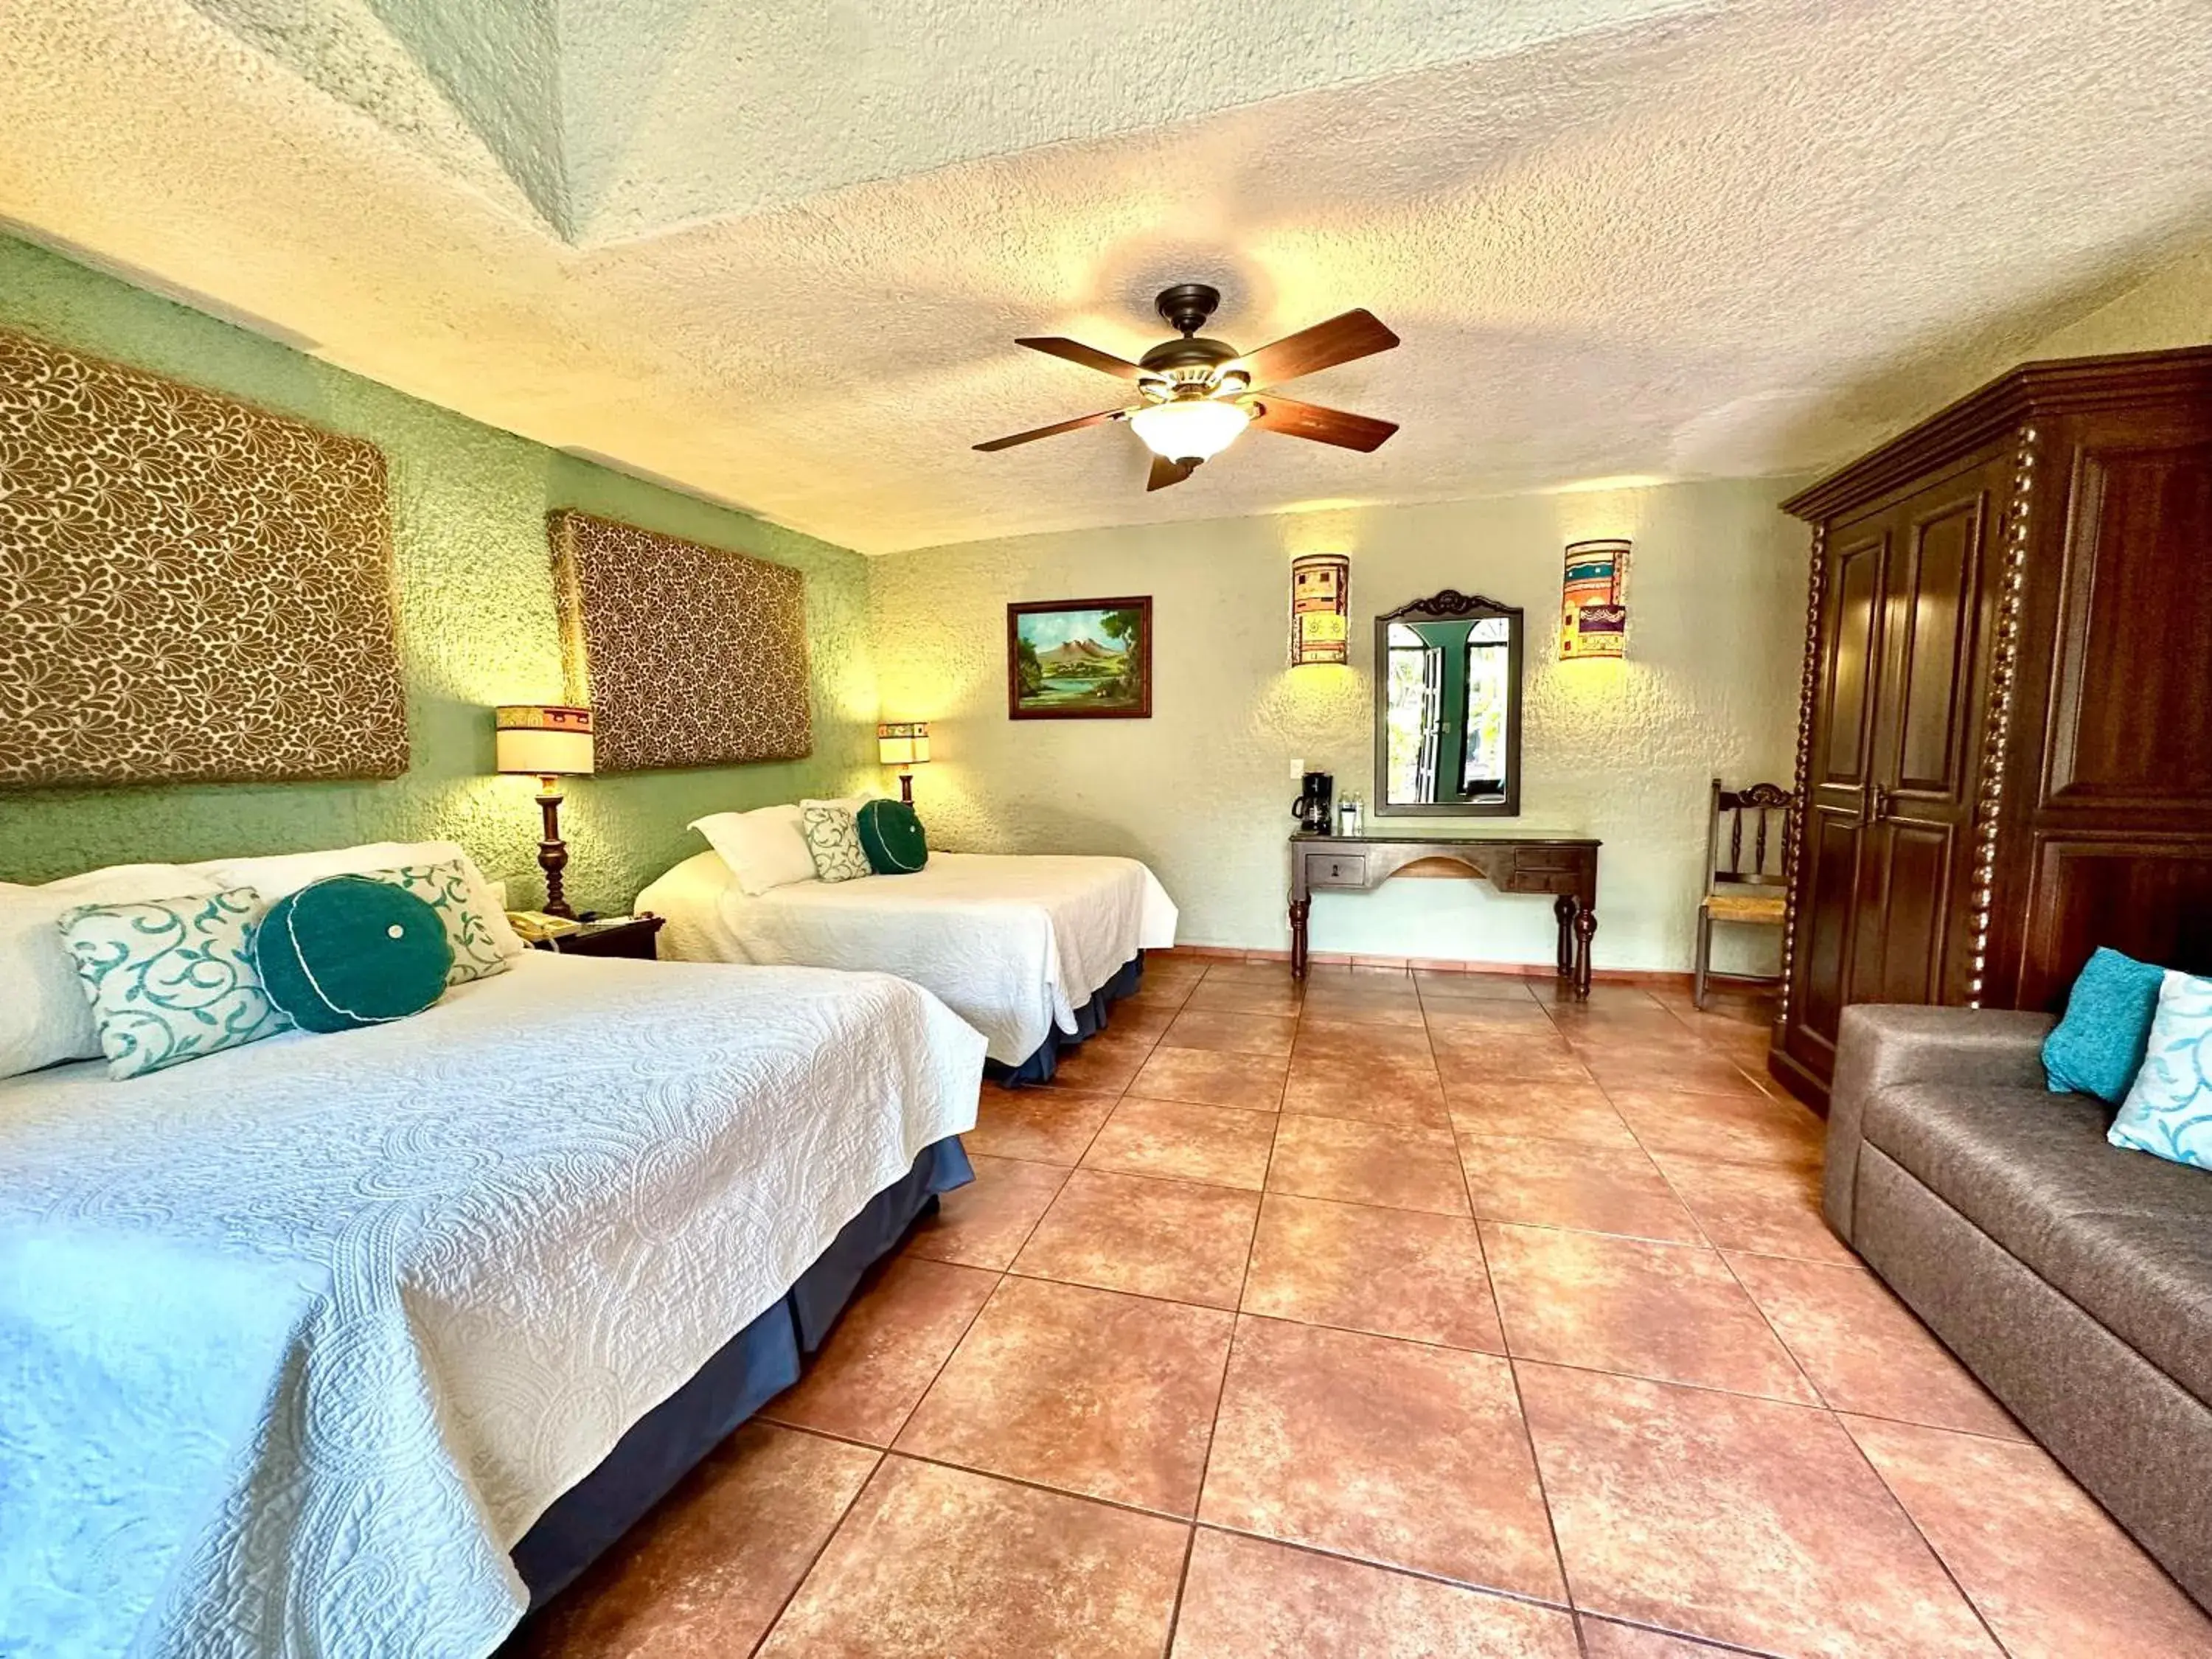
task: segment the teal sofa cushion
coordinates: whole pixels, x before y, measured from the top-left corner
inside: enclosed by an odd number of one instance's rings
[[[430,1006],[443,994],[454,956],[444,922],[433,906],[403,887],[372,877],[349,875],[319,880],[271,904],[253,936],[253,955],[261,981],[274,1005],[303,1030],[326,1034],[403,1018]]]
[[[912,873],[925,867],[928,853],[924,830],[912,804],[876,798],[863,804],[856,815],[859,837],[872,870],[878,874]]]
[[[2045,1040],[2042,1053],[2048,1087],[2053,1092],[2081,1091],[2116,1106],[2124,1098],[2142,1063],[2165,971],[2100,946],[2084,967],[2070,991],[2063,1018]]]

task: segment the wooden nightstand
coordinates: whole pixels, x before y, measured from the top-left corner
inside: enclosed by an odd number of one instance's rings
[[[639,915],[583,924],[578,931],[535,943],[534,947],[577,956],[657,960],[657,935],[665,919],[647,913]]]

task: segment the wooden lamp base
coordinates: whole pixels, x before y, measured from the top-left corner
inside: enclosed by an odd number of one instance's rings
[[[568,857],[565,842],[560,836],[558,814],[562,798],[556,788],[554,776],[541,777],[542,791],[536,799],[542,812],[543,836],[539,844],[538,861],[544,873],[546,890],[545,914],[572,920],[575,913],[563,896],[563,873]]]

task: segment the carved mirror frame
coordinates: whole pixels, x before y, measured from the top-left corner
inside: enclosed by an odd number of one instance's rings
[[[1524,615],[1522,608],[1502,605],[1480,595],[1468,595],[1449,589],[1377,616],[1375,623],[1375,710],[1373,813],[1379,816],[1516,817],[1520,813]],[[1389,798],[1389,631],[1392,623],[1486,619],[1501,617],[1508,622],[1508,692],[1504,792],[1502,799],[1483,803],[1461,799],[1432,803],[1392,804]]]

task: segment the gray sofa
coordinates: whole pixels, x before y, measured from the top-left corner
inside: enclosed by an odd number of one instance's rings
[[[1827,1134],[1825,1205],[1830,1224],[2033,1433],[2200,1603],[2212,1609],[2212,1174],[2112,1146],[2103,1139],[2112,1110],[2091,1097],[2047,1091],[2039,1048],[2052,1022],[2044,1014],[1860,1005],[1844,1012]]]

